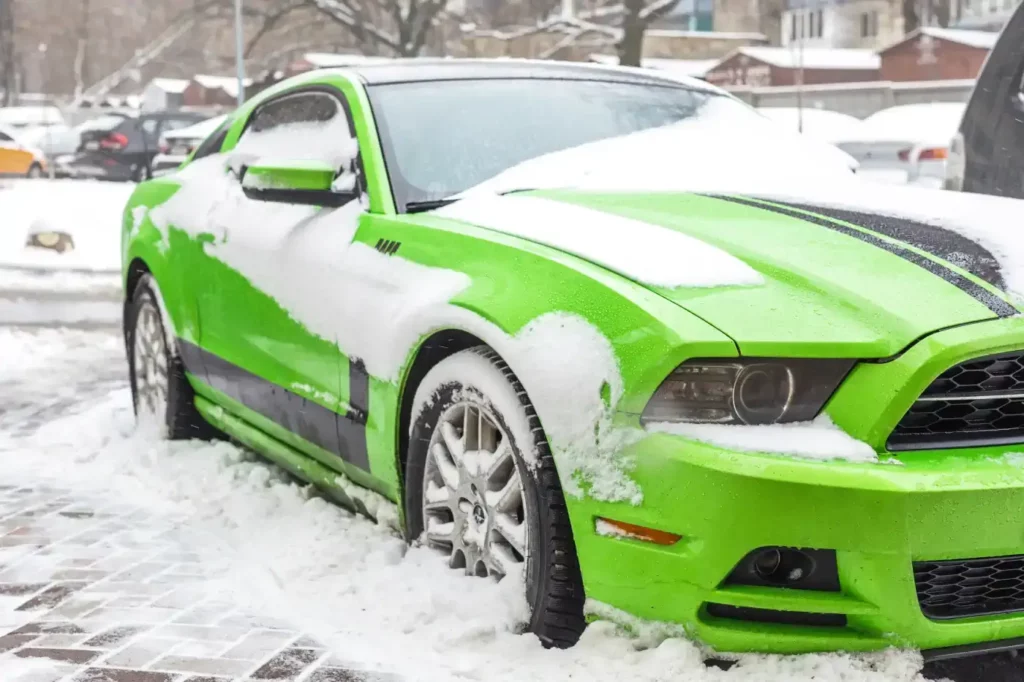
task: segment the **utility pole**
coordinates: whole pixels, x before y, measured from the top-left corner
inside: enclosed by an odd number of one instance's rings
[[[3,96],[0,100],[0,106],[9,106],[15,104],[16,89],[15,78],[16,74],[15,61],[13,0],[0,0],[0,86],[3,90]]]
[[[238,86],[237,103],[240,108],[245,102],[245,75],[244,52],[244,31],[242,6],[243,0],[235,0],[235,18],[236,62]]]
[[[798,57],[797,80],[796,84],[797,90],[798,132],[803,134],[803,102],[804,68],[805,63],[804,56],[804,41],[805,37],[803,22],[800,26],[801,30],[798,40]],[[813,12],[811,21],[813,22]]]

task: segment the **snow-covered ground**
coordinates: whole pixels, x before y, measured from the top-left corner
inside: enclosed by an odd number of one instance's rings
[[[118,271],[120,266],[120,240],[123,208],[135,185],[128,183],[64,180],[0,180],[0,268],[7,266],[38,267],[79,271]],[[31,232],[62,231],[71,235],[75,243],[74,250],[61,254],[38,248],[25,248],[26,239]]]
[[[405,680],[582,680],[624,682],[646,680],[915,680],[921,663],[918,654],[892,651],[866,656],[821,655],[798,657],[748,656],[728,672],[704,666],[705,651],[683,639],[659,637],[657,627],[645,628],[640,639],[629,639],[609,623],[592,624],[577,647],[568,651],[545,651],[535,638],[514,632],[523,610],[512,579],[497,584],[447,569],[443,558],[424,548],[408,548],[394,532],[332,506],[272,467],[225,443],[162,443],[135,427],[124,377],[124,353],[116,331],[21,330],[0,328],[0,356],[20,358],[0,367],[0,481],[12,487],[68,490],[85,503],[115,499],[122,518],[138,520],[140,533],[149,526],[174,528],[179,542],[203,562],[224,567],[208,586],[224,604],[286,622],[323,642],[331,654],[361,670],[387,671]],[[0,658],[0,679],[13,682],[24,661],[8,655]],[[0,624],[13,629],[25,623],[3,613],[0,601]]]

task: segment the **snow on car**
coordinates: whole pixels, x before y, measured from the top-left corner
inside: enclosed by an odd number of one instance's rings
[[[862,126],[862,120],[848,114],[829,110],[810,107],[799,108],[793,107],[765,107],[757,109],[759,113],[787,127],[789,130],[799,132],[819,140],[830,143],[849,138],[857,133]]]
[[[950,101],[896,106],[879,111],[865,119],[861,128],[834,142],[860,162],[860,173],[887,181],[915,183],[935,188],[940,187],[945,176],[945,165],[949,149],[967,105]]]
[[[450,568],[503,580],[503,589],[527,601],[513,620],[549,646],[571,646],[582,636],[588,614],[628,624],[640,618],[669,624],[719,651],[797,652],[990,646],[991,640],[1024,635],[1024,603],[933,579],[997,557],[1024,554],[1016,528],[1001,523],[1007,504],[1024,503],[1024,475],[1002,446],[1024,442],[1017,369],[1024,363],[1017,243],[1005,229],[1016,205],[993,203],[988,213],[922,192],[897,196],[857,180],[848,155],[809,137],[786,133],[734,98],[703,83],[630,70],[527,61],[419,60],[312,72],[257,96],[232,119],[227,133],[177,173],[139,184],[123,214],[125,329],[134,402],[141,419],[175,440],[227,432],[349,507],[401,526],[408,540],[445,556]]]

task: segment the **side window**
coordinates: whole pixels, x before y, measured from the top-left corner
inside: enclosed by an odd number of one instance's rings
[[[357,152],[352,128],[347,112],[338,99],[327,93],[314,91],[286,95],[262,105],[251,117],[235,148],[236,152],[246,155],[269,156],[301,161],[323,161],[339,168],[348,167],[356,160]]]
[[[193,159],[199,159],[220,152],[222,148],[233,121],[229,118],[212,134],[205,139],[196,150]]]
[[[15,140],[5,133],[1,132],[0,132],[0,142],[12,142]]]

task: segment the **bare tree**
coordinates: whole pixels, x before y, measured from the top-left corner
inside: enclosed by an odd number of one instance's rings
[[[663,17],[672,11],[679,4],[680,0],[624,0],[622,4],[622,20],[621,24],[622,36],[617,46],[620,64],[626,66],[641,66],[645,33],[652,22]]]
[[[10,0],[0,0],[0,86],[3,90],[3,97],[0,104],[8,106],[13,103],[16,92],[16,72],[14,36],[14,24],[13,7]]]
[[[243,6],[243,14],[247,28],[256,27],[247,37],[243,53],[246,58],[250,57],[260,42],[279,27],[289,16],[309,6],[307,0],[248,0]],[[233,21],[234,11],[234,0],[198,0],[193,10],[211,18],[219,19],[228,22]]]
[[[348,33],[365,54],[378,54],[383,50],[400,57],[410,57],[419,55],[437,24],[443,17],[450,0],[306,0],[309,5],[315,8]]]
[[[89,32],[91,16],[90,8],[91,4],[90,0],[82,0],[80,21],[77,40],[77,46],[75,58],[73,65],[75,88],[74,95],[76,99],[80,98],[86,87],[88,49],[89,45]]]

